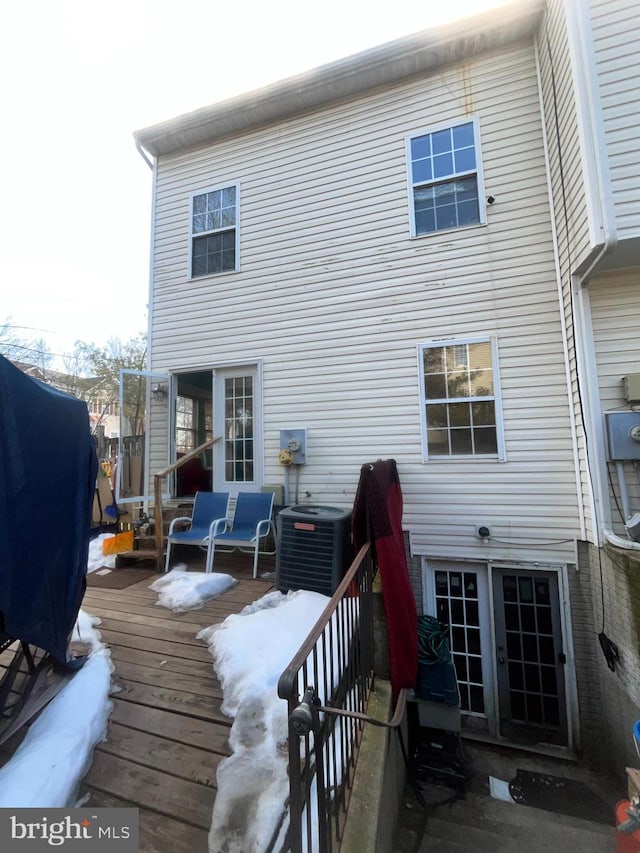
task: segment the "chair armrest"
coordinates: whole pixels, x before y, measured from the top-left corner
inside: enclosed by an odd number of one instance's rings
[[[272,527],[272,521],[269,517],[269,519],[264,519],[259,521],[256,527],[256,538],[261,538],[267,535],[270,531]],[[261,528],[266,524],[266,531],[263,533],[261,533]]]
[[[192,523],[192,517],[178,517],[174,519],[170,522],[170,524],[168,533],[169,537],[172,534],[177,523],[182,522],[187,522]]]
[[[216,536],[221,532],[224,532],[231,523],[231,518],[220,518],[212,522],[209,529],[209,534],[210,538],[214,538]],[[222,530],[220,529],[222,526]]]

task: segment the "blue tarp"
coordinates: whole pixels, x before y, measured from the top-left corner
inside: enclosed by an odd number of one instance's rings
[[[65,661],[69,635],[73,628],[85,589],[89,535],[97,469],[95,446],[90,431],[86,404],[26,375],[0,355],[0,629],[12,637],[43,649],[61,662]]]

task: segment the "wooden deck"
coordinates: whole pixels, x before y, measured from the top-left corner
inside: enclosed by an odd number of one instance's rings
[[[148,589],[152,576],[121,590],[88,587],[82,609],[101,618],[101,638],[110,648],[115,671],[112,681],[122,689],[114,695],[107,740],[96,748],[92,765],[84,780],[80,794],[90,792],[89,806],[135,806],[139,808],[140,853],[205,853],[216,788],[216,768],[221,759],[229,753],[227,741],[231,720],[221,713],[222,690],[213,670],[213,660],[205,643],[195,638],[198,631],[240,610],[272,588],[272,580],[251,579],[252,557],[243,555],[226,557],[216,554],[217,570],[231,574],[239,580],[236,586],[199,609],[181,614],[156,606],[157,594]],[[259,572],[273,570],[273,558],[260,558]]]

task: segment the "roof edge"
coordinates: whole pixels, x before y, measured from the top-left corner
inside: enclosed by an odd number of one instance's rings
[[[517,0],[510,4],[436,28],[419,32],[300,74],[137,131],[133,134],[137,144],[154,156],[174,153],[237,135],[252,129],[277,122],[407,79],[434,71],[439,68],[503,47],[533,35],[543,14],[544,0]]]

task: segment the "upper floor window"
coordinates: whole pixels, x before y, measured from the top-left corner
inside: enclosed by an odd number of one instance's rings
[[[424,457],[483,456],[504,457],[496,339],[486,337],[424,344],[419,346],[419,362],[424,452]]]
[[[215,188],[193,194],[191,198],[191,254],[190,271],[191,277],[199,277],[238,269],[238,203],[239,189],[237,184],[225,187]]]
[[[479,204],[482,193],[482,180],[479,150],[479,136],[477,122],[473,120],[437,129],[407,138],[407,154],[409,169],[411,220],[411,235],[417,236],[434,232],[477,224],[484,223],[484,207]]]

